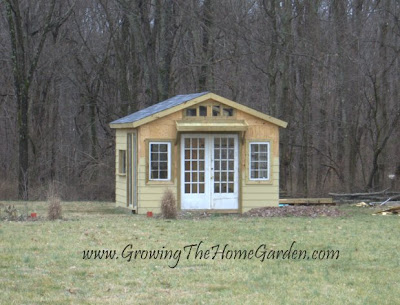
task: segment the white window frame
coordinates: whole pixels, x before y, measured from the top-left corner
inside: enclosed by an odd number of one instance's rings
[[[270,148],[271,146],[269,141],[253,141],[249,142],[249,160],[248,169],[249,169],[248,173],[248,177],[249,181],[269,181],[271,176],[270,171],[271,166],[270,157]],[[251,167],[252,161],[252,145],[254,144],[258,144],[267,145],[267,152],[268,156],[267,161],[268,162],[267,167],[267,178],[252,178],[251,171],[252,171]]]
[[[149,144],[149,148],[148,146],[149,151],[148,158],[149,158],[148,165],[148,180],[151,181],[170,181],[171,179],[171,142],[163,141],[150,141]],[[167,177],[166,179],[162,179],[158,178],[158,179],[151,178],[151,165],[152,161],[151,156],[151,146],[154,144],[160,144],[167,145]]]

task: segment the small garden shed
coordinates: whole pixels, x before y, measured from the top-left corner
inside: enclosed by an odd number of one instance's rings
[[[279,127],[285,128],[287,123],[225,98],[209,92],[179,95],[114,121],[110,125],[116,132],[116,205],[128,208],[141,214],[151,211],[155,213],[160,212],[160,202],[165,190],[171,189],[177,198],[178,210],[205,210],[211,212],[226,212],[241,213],[253,208],[267,206],[278,206],[279,194]]]

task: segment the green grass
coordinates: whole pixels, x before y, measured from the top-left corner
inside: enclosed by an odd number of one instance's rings
[[[114,208],[113,203],[83,202],[63,202],[65,221],[0,222],[0,304],[235,304],[398,304],[400,293],[400,216],[371,216],[372,210],[367,208],[341,208],[348,212],[348,216],[339,218],[296,218],[243,218],[235,216],[221,216],[204,219],[164,220],[129,214]],[[205,250],[217,244],[229,244],[232,249],[255,249],[263,243],[270,249],[288,249],[292,242],[296,241],[295,248],[311,251],[315,249],[328,249],[341,250],[339,260],[253,260],[186,259],[184,252],[176,268],[169,268],[175,261],[138,259],[129,262],[120,256],[125,245],[132,244],[134,249],[158,250],[164,247],[175,251],[201,241],[205,242],[200,249]],[[115,260],[82,260],[82,251],[86,249],[115,249],[119,258]],[[46,204],[41,202],[29,202],[27,211],[36,211],[40,217],[46,214]],[[17,203],[21,211],[25,209],[22,203]]]

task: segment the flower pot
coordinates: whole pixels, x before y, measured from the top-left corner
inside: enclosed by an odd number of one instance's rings
[[[37,213],[36,212],[32,212],[31,214],[31,218],[36,218],[37,217]]]
[[[153,217],[153,212],[149,211],[147,213],[147,217]]]

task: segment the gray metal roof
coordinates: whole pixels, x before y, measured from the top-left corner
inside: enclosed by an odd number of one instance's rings
[[[200,93],[196,93],[184,95],[178,95],[158,103],[136,112],[111,122],[111,124],[115,124],[132,123],[157,113],[163,111],[181,104],[206,94],[210,92],[202,92]]]

